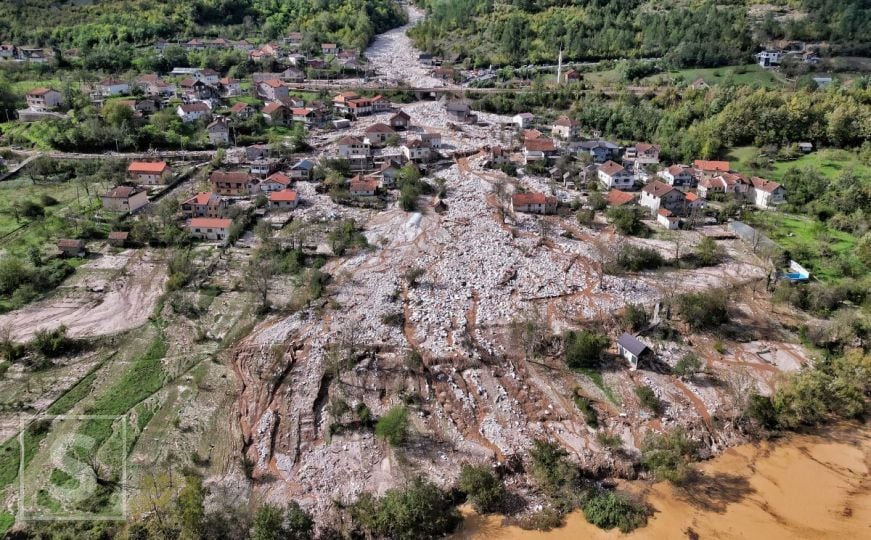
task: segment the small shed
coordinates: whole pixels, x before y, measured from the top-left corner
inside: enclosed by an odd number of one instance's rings
[[[65,257],[84,257],[86,254],[85,241],[80,239],[62,239],[57,242],[57,247],[61,255]]]
[[[652,356],[652,352],[649,347],[636,337],[628,333],[623,333],[617,340],[618,353],[622,356],[627,359],[632,370],[636,369],[642,359]]]
[[[108,242],[111,246],[116,247],[123,247],[126,243],[129,236],[129,233],[125,231],[111,231],[108,236]]]

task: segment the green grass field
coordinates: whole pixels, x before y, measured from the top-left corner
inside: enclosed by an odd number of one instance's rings
[[[739,85],[754,85],[767,88],[782,86],[784,82],[779,75],[770,70],[765,70],[755,64],[751,64],[743,66],[732,66],[717,68],[708,68],[688,69],[658,74],[642,79],[641,84],[645,85],[670,82],[680,78],[688,84],[693,82],[699,78],[703,78],[709,86],[713,86],[721,84],[728,80]]]
[[[758,147],[738,147],[729,152],[728,159],[732,161],[733,168],[739,172],[761,176],[771,180],[780,181],[788,170],[795,168],[803,169],[809,167],[813,167],[826,177],[833,178],[844,171],[852,170],[860,176],[871,177],[871,167],[861,163],[857,154],[848,150],[832,149],[821,149],[791,161],[776,161],[771,169],[756,169],[748,164],[759,151]]]
[[[773,240],[791,253],[798,262],[810,270],[814,277],[823,281],[835,281],[842,276],[841,271],[835,267],[836,259],[824,251],[820,251],[821,246],[839,257],[848,256],[852,253],[857,242],[857,238],[848,233],[830,228],[821,222],[807,217],[776,212],[753,212],[745,216],[748,223],[761,229]]]

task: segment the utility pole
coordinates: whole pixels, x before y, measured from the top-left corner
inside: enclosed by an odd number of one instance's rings
[[[557,80],[555,84],[560,85],[562,81],[562,66],[563,56],[562,47],[560,47],[559,52],[558,58],[557,75]]]

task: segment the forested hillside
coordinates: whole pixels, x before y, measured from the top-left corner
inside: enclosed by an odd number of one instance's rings
[[[633,57],[662,57],[674,67],[715,66],[747,62],[757,47],[757,38],[785,38],[829,41],[835,49],[855,54],[868,53],[871,46],[871,4],[863,0],[801,0],[788,4],[797,8],[792,17],[776,16],[784,10],[763,12],[751,9],[756,2],[733,0],[703,0],[699,2],[680,0],[513,0],[504,3],[490,0],[419,0],[429,13],[427,20],[413,29],[412,35],[418,47],[470,60],[479,65],[554,62],[561,46],[568,60],[585,60]]]
[[[363,47],[374,34],[398,26],[405,16],[393,0],[129,0],[96,0],[91,2],[56,0],[0,0],[0,41],[31,45],[80,48],[86,50],[100,45],[147,44],[155,39],[197,36],[217,36],[236,39],[258,37],[268,40],[284,35],[290,30],[305,30],[312,40],[331,40],[346,46]]]

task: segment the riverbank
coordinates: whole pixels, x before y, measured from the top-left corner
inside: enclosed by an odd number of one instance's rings
[[[603,531],[586,522],[581,512],[574,512],[568,518],[564,527],[547,532],[525,531],[516,527],[502,527],[502,516],[480,516],[468,514],[461,531],[454,535],[453,540],[537,540],[639,538],[667,539],[684,538],[751,538],[782,539],[859,538],[871,536],[871,424],[838,426],[816,434],[791,435],[780,440],[736,447],[699,467],[700,475],[688,488],[679,490],[666,483],[648,485],[638,482],[625,484],[622,489],[643,494],[654,512],[646,527],[625,536],[616,530]]]

